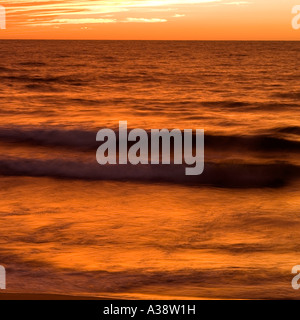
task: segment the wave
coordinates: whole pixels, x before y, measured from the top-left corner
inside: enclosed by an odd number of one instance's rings
[[[17,71],[14,69],[2,66],[0,66],[0,72],[8,72]]]
[[[98,145],[96,142],[96,131],[74,130],[55,129],[31,128],[0,128],[0,141],[11,142],[25,144],[44,146],[55,147],[74,148],[78,149],[89,150],[96,149]]]
[[[300,96],[300,91],[294,91],[290,92],[278,93],[274,94],[274,97],[279,98],[290,99],[294,99],[299,100]]]
[[[243,136],[236,136],[214,135],[205,135],[206,148],[208,146],[217,150],[227,149],[228,150],[237,149],[241,151],[246,151],[275,152],[300,152],[300,141],[289,140],[281,137],[276,137],[271,135],[265,134],[259,134],[261,135]]]
[[[97,130],[70,129],[62,128],[35,128],[13,127],[15,128],[0,127],[0,141],[51,147],[59,147],[75,149],[86,151],[95,151],[100,144],[96,140]],[[224,135],[214,135],[207,133],[205,135],[205,148],[217,151],[235,150],[244,151],[277,152],[300,152],[300,142],[274,136],[281,133],[292,132],[299,132],[299,127],[287,127],[272,130],[270,135],[266,134],[252,135],[251,136],[233,135],[228,136]],[[116,129],[115,131],[118,138],[118,133]],[[149,129],[147,134],[151,135]]]
[[[0,160],[0,174],[6,176],[16,176],[49,177],[71,179],[96,180],[134,181],[149,182],[161,182],[181,184],[192,184],[197,186],[204,185],[232,188],[236,187],[243,188],[280,187],[288,184],[300,177],[300,167],[285,163],[261,164],[250,164],[242,163],[238,164],[228,163],[219,164],[215,163],[206,163],[204,173],[199,176],[185,176],[185,165],[121,165],[110,165],[102,166],[95,162],[88,162],[72,161],[61,159],[42,160],[17,158],[5,158]]]
[[[57,84],[55,85],[64,84],[74,86],[81,86],[85,84],[89,83],[89,80],[80,78],[78,75],[48,76],[43,76],[35,75],[37,76],[17,75],[4,75],[0,77],[0,78],[8,82],[9,81],[20,83],[25,85],[29,83],[30,84]]]
[[[42,67],[47,65],[47,64],[43,62],[33,61],[24,61],[26,62],[21,62],[17,64],[21,66],[36,67]]]
[[[298,126],[290,126],[286,127],[281,127],[274,130],[280,133],[285,133],[289,134],[300,135],[300,127]]]
[[[205,101],[201,103],[204,107],[226,109],[230,109],[230,111],[237,111],[235,112],[244,111],[258,111],[279,110],[284,109],[299,108],[300,104],[296,103],[292,103],[272,102],[273,101],[267,102],[259,102],[255,103],[251,102],[235,101],[227,100],[229,101]]]
[[[130,83],[140,83],[151,82],[156,83],[160,79],[149,74],[138,73],[130,75],[128,74],[124,75],[112,73],[107,73],[92,77],[84,74],[68,74],[56,76],[57,75],[30,75],[24,71],[20,74],[8,74],[6,73],[0,76],[0,79],[9,82],[9,81],[23,84],[32,83],[54,83],[58,85],[81,85],[88,84],[94,81],[102,84],[104,82],[129,84]]]

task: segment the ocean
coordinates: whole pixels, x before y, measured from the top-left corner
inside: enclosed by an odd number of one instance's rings
[[[7,268],[7,292],[30,293],[45,293],[130,299],[259,299],[300,299],[300,293],[291,288],[292,267],[300,263],[299,244],[300,210],[300,76],[298,69],[300,42],[128,41],[60,41],[0,40],[0,264]],[[130,128],[155,129],[205,129],[205,170],[201,176],[185,176],[183,165],[100,166],[96,161],[96,133],[103,128],[117,129],[120,121],[127,121]]]

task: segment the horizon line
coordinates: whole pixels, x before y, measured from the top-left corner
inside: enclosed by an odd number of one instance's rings
[[[11,41],[15,40],[20,41],[20,40],[31,41],[35,41],[33,40],[40,41],[192,41],[196,42],[197,41],[208,42],[213,41],[226,42],[230,41],[235,42],[289,42],[299,42],[300,40],[294,39],[209,39],[211,40],[205,39],[67,39],[69,38],[64,39],[50,38],[49,39],[45,38],[36,38],[38,39],[30,38],[0,38],[0,41],[6,40]]]

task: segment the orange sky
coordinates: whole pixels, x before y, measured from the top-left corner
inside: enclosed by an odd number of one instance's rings
[[[6,17],[7,23],[6,30],[0,30],[0,39],[14,38],[21,39],[148,39],[233,40],[300,40],[300,30],[294,30],[291,25],[292,16],[292,7],[300,3],[300,0],[176,0],[114,0],[110,1],[102,0],[11,0],[0,2],[6,9]]]

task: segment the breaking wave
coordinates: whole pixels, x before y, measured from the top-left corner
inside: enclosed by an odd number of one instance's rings
[[[97,130],[68,129],[58,128],[24,128],[20,127],[10,128],[0,128],[0,141],[42,146],[57,147],[71,148],[90,151],[95,151],[99,144],[96,140]],[[282,152],[290,151],[291,152],[300,152],[300,142],[295,140],[290,140],[280,136],[280,134],[290,133],[299,134],[299,127],[287,127],[285,128],[274,129],[273,134],[245,135],[217,135],[205,134],[205,148],[215,149],[216,151],[225,149],[228,150],[236,149],[241,150],[267,152],[271,151]],[[116,129],[117,136],[118,138],[118,133]]]
[[[300,167],[285,163],[261,164],[229,164],[206,163],[204,173],[198,176],[185,176],[185,165],[111,165],[102,166],[95,162],[88,162],[72,161],[60,159],[43,160],[16,158],[0,159],[0,175],[18,176],[49,177],[71,179],[98,180],[133,181],[150,182],[161,182],[181,184],[206,185],[229,188],[234,187],[245,188],[268,187],[280,187],[285,185],[300,177]]]

